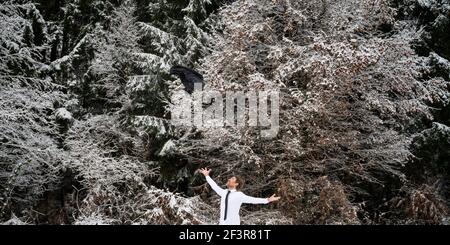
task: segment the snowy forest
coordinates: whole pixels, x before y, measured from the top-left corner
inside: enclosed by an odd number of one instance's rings
[[[240,215],[242,224],[450,224],[450,0],[1,0],[0,9],[0,224],[217,224],[219,213],[219,199],[196,169],[211,167],[211,177],[221,185],[233,174],[240,174],[245,180],[244,193],[265,198],[275,193],[282,198],[272,205],[243,205]],[[190,67],[204,76],[205,86],[220,91],[248,91],[252,89],[278,89],[280,93],[279,131],[275,139],[263,139],[255,127],[232,127],[200,128],[171,125],[169,109],[171,95],[182,88],[181,80],[168,72],[175,65]]]

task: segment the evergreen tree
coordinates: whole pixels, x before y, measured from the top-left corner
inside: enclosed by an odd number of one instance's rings
[[[187,1],[167,0],[158,0],[154,1],[144,0],[137,0],[138,6],[148,6],[145,8],[138,8],[136,12],[140,32],[138,41],[143,50],[138,56],[141,60],[138,64],[142,73],[138,76],[131,77],[130,82],[128,87],[130,92],[133,108],[133,113],[138,114],[155,115],[162,116],[164,113],[163,104],[155,104],[155,99],[161,101],[160,97],[167,97],[168,93],[168,83],[172,79],[169,74],[170,67],[174,65],[183,65],[194,67],[198,65],[199,59],[208,53],[208,47],[211,43],[206,32],[199,27],[208,17],[212,12],[214,7],[218,8],[220,1],[198,0]]]
[[[46,51],[45,23],[41,22],[42,17],[34,4],[17,4],[11,3],[0,4],[0,27],[2,31],[0,35],[0,110],[2,114],[0,121],[0,219],[8,219],[11,214],[24,215],[30,213],[45,193],[56,188],[60,180],[60,171],[63,166],[60,163],[63,153],[54,142],[58,133],[51,115],[55,109],[54,106],[65,99],[60,87],[49,79],[44,77],[46,66],[43,62],[42,53]]]

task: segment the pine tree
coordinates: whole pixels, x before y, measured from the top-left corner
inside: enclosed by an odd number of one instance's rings
[[[64,96],[59,85],[55,84],[48,78],[44,77],[46,66],[43,62],[43,54],[46,50],[47,38],[44,29],[44,23],[36,20],[42,20],[42,17],[34,4],[25,4],[1,3],[0,8],[0,29],[9,31],[2,31],[0,35],[0,43],[2,43],[0,50],[0,110],[2,114],[0,121],[0,219],[7,219],[11,214],[24,215],[35,206],[44,193],[57,187],[60,177],[62,152],[55,143],[55,137],[57,130],[51,116],[54,110],[54,105],[64,100]]]
[[[147,8],[139,8],[136,12],[138,22],[137,23],[140,28],[139,43],[143,50],[138,56],[141,60],[138,65],[141,70],[142,75],[132,77],[129,84],[130,93],[133,107],[135,114],[146,114],[162,116],[164,113],[163,103],[155,104],[155,101],[161,101],[161,97],[168,97],[168,85],[172,79],[168,73],[171,66],[176,65],[183,65],[194,67],[198,64],[199,59],[208,53],[208,47],[211,43],[207,33],[199,27],[212,11],[214,7],[218,8],[219,1],[199,0],[193,0],[186,3],[185,1],[170,1],[164,0],[150,1],[140,0],[136,2],[140,6],[147,6]]]
[[[88,99],[85,103],[92,104],[88,101],[94,101],[103,105],[105,109],[120,109],[125,102],[125,86],[130,76],[134,75],[137,71],[134,62],[137,59],[135,54],[140,52],[137,41],[138,32],[133,15],[134,11],[134,6],[129,0],[116,10],[114,12],[108,24],[108,29],[104,30],[100,25],[95,28],[93,35],[92,47],[95,51],[94,59],[87,70],[84,83],[89,87],[89,93],[81,95]]]
[[[203,20],[207,15],[207,8],[212,4],[211,0],[189,0],[189,4],[184,8],[181,10],[187,14],[185,15],[194,21],[194,22],[198,23]]]
[[[183,65],[196,68],[200,59],[206,55],[211,42],[207,31],[200,27],[213,11],[214,7],[218,8],[220,1],[177,1],[159,0],[153,1],[137,0],[137,6],[148,6],[144,8],[137,8],[135,13],[139,29],[137,41],[141,50],[135,53],[134,64],[136,68],[137,74],[129,76],[126,87],[126,92],[130,102],[126,108],[130,125],[141,133],[145,133],[146,137],[145,141],[149,159],[153,160],[158,158],[156,154],[173,134],[172,127],[167,120],[169,114],[166,110],[167,102],[171,92],[170,88],[173,83],[173,79],[169,74],[170,67],[174,65]],[[161,164],[165,174],[164,183],[175,189],[183,190],[189,177],[186,165],[181,169],[177,169],[164,163],[164,160]]]

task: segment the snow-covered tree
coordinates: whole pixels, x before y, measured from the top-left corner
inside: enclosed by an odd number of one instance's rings
[[[265,140],[252,128],[215,128],[201,130],[200,137],[175,141],[176,154],[214,168],[218,173],[236,171],[245,176],[254,191],[268,192],[281,191],[286,196],[283,208],[300,223],[312,223],[411,222],[438,223],[447,213],[437,193],[446,187],[437,187],[433,190],[414,184],[414,178],[406,169],[414,153],[409,147],[414,135],[426,127],[423,122],[433,122],[435,113],[428,105],[447,106],[449,96],[448,83],[440,76],[426,76],[435,57],[419,57],[408,44],[419,38],[413,22],[395,20],[395,9],[386,1],[276,1],[236,1],[220,10],[220,19],[224,28],[217,36],[214,51],[203,60],[202,67],[211,86],[220,91],[247,91],[251,89],[278,89],[282,92],[280,115],[280,132],[275,139]],[[423,204],[419,215],[407,211],[411,206],[396,205],[385,201],[395,197],[406,202],[421,193],[431,194],[419,202]],[[296,208],[295,203],[305,203]],[[433,212],[425,212],[430,206]],[[390,215],[379,213],[389,211]]]
[[[0,215],[0,224],[212,224],[217,213],[218,204],[201,176],[195,174],[195,170],[204,166],[213,167],[213,178],[222,183],[232,174],[241,174],[246,180],[245,193],[264,196],[275,192],[283,198],[277,205],[244,207],[242,221],[247,224],[444,224],[449,222],[449,129],[450,123],[449,0],[346,0],[338,1],[316,0],[87,0],[9,0],[0,2]],[[221,91],[280,90],[280,128],[276,137],[269,140],[261,137],[260,128],[250,127],[193,128],[170,124],[169,108],[176,102],[171,100],[173,93],[183,89],[180,81],[168,74],[172,65],[185,65],[202,73],[207,87]]]
[[[58,105],[66,96],[60,91],[61,87],[45,76],[46,65],[44,65],[47,40],[45,29],[45,22],[34,4],[16,4],[11,2],[0,4],[0,14],[1,18],[0,27],[3,31],[0,35],[0,114],[0,218],[4,219],[15,213],[19,216],[31,211],[46,191],[58,189],[62,170],[61,160],[64,155],[57,142],[58,134],[58,127],[53,113]],[[34,216],[31,212],[28,217]]]

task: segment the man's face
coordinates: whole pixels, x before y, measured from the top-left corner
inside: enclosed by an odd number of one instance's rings
[[[227,187],[230,188],[234,189],[240,184],[236,182],[236,177],[232,176],[234,177],[229,178],[227,182]]]

